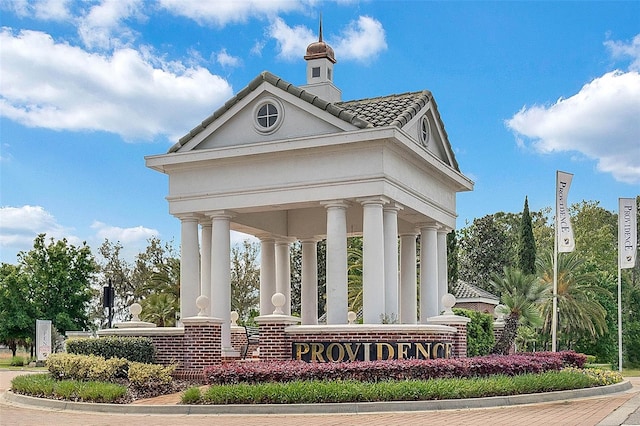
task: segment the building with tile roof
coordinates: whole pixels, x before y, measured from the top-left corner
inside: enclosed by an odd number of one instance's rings
[[[459,308],[468,309],[493,315],[495,307],[499,304],[500,300],[499,297],[474,285],[462,280],[459,280],[451,285],[451,293],[456,297],[456,303],[454,307]]]
[[[261,239],[260,311],[263,316],[273,312],[272,295],[279,292],[286,296],[285,314],[290,314],[290,286],[289,243],[300,240],[302,246],[302,325],[317,324],[317,273],[316,242],[325,239],[327,244],[326,287],[327,324],[347,324],[347,236],[363,235],[363,323],[380,323],[383,316],[399,318],[402,324],[423,323],[442,310],[441,297],[447,293],[446,234],[456,226],[456,192],[473,190],[473,182],[460,172],[435,100],[429,90],[342,102],[340,90],[333,83],[335,59],[332,49],[321,39],[307,48],[306,84],[298,86],[264,71],[163,154],[146,157],[146,166],[168,175],[168,211],[181,221],[181,317],[196,316],[195,299],[202,294],[210,299],[209,315],[223,319],[223,353],[229,346],[230,284],[229,259],[231,229],[253,235]],[[422,241],[419,262],[415,243],[419,234]],[[418,264],[420,269],[419,296],[416,286]]]

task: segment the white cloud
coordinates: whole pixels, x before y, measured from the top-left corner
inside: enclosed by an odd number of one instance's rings
[[[339,39],[332,40],[337,59],[348,60],[353,60],[363,62],[369,62],[377,57],[383,51],[387,49],[385,30],[380,22],[373,18],[366,16],[360,16],[357,21],[352,21],[342,33]]]
[[[604,42],[605,46],[609,49],[613,58],[619,59],[624,59],[628,58],[632,61],[629,67],[630,70],[636,71],[640,71],[640,34],[637,34],[630,43],[626,43],[619,41],[608,40]]]
[[[127,139],[151,139],[162,134],[174,139],[183,135],[192,124],[193,117],[204,117],[232,95],[232,89],[226,80],[199,66],[187,67],[178,62],[167,62],[147,51],[140,52],[129,48],[118,49],[109,55],[89,53],[78,47],[56,42],[47,34],[35,31],[22,31],[16,36],[7,28],[0,30],[0,71],[3,81],[0,91],[0,115],[27,126],[63,130],[97,130],[115,133]]]
[[[340,36],[331,37],[328,43],[335,51],[336,59],[345,61],[352,60],[362,62],[369,62],[374,59],[383,51],[387,49],[385,31],[380,22],[370,17],[361,16],[357,21],[353,21],[341,32]],[[286,60],[297,60],[303,57],[309,44],[318,40],[318,36],[310,29],[302,25],[293,27],[288,26],[282,18],[276,18],[272,22],[267,31],[268,36],[276,40],[280,57]]]
[[[240,66],[242,62],[240,58],[231,55],[227,53],[226,49],[223,48],[221,51],[216,54],[216,61],[224,67],[235,67]]]
[[[136,244],[143,243],[152,237],[159,235],[159,231],[141,226],[126,228],[111,226],[96,220],[90,227],[95,230],[97,239],[101,241],[108,239],[113,242],[120,241],[124,247]]]
[[[317,36],[308,28],[302,25],[293,27],[289,27],[282,18],[275,18],[272,22],[268,29],[268,35],[276,40],[278,46],[279,52],[278,56],[286,60],[294,60],[302,58],[306,51],[307,46],[311,43],[318,40]]]
[[[0,241],[1,261],[11,263],[15,263],[16,258],[9,258],[21,251],[29,251],[33,246],[33,242],[37,235],[46,232],[47,238],[51,237],[57,239],[67,238],[70,244],[78,245],[82,243],[81,239],[73,235],[75,229],[65,227],[58,223],[53,215],[40,206],[34,206],[27,205],[19,207],[0,207]]]
[[[68,7],[70,0],[0,0],[0,9],[9,10],[21,17],[34,17],[37,19],[47,21],[64,21],[71,20],[71,14]]]
[[[175,15],[184,16],[197,22],[201,25],[210,24],[216,25],[222,27],[228,24],[245,22],[252,17],[273,17],[282,12],[287,12],[295,10],[302,10],[315,2],[310,1],[276,0],[221,0],[213,1],[191,0],[160,0],[160,5]]]
[[[541,153],[564,152],[578,152],[589,158],[597,161],[597,169],[605,173],[611,173],[616,180],[628,183],[640,183],[640,73],[633,71],[627,72],[613,71],[595,79],[586,85],[576,94],[566,99],[561,99],[551,106],[539,106],[525,107],[506,122],[507,126],[515,132],[517,138],[527,138],[535,150]]]
[[[131,17],[143,18],[141,12],[143,5],[142,0],[103,0],[100,4],[93,6],[86,15],[79,19],[78,32],[84,44],[89,48],[99,48],[106,49],[119,46],[127,39],[132,40],[135,36],[130,28],[124,25],[123,21]]]

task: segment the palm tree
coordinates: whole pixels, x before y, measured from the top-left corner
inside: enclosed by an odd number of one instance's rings
[[[605,310],[595,297],[596,293],[609,293],[606,289],[598,286],[595,275],[581,271],[584,261],[574,252],[569,253],[561,253],[558,258],[557,303],[559,315],[558,329],[568,346],[570,337],[576,337],[582,333],[594,338],[604,333],[607,327]],[[552,310],[553,301],[552,297],[553,281],[553,254],[548,251],[538,257],[536,264],[539,276],[542,282],[549,290],[549,297],[543,301],[543,330],[547,335],[551,334]]]
[[[347,268],[348,278],[348,293],[349,309],[357,313],[363,307],[363,284],[362,280],[363,262],[363,254],[361,245],[355,245],[348,248],[347,252],[348,270]]]
[[[142,320],[151,322],[160,327],[164,327],[175,326],[176,318],[176,313],[179,307],[177,300],[174,296],[168,293],[155,293],[144,299],[141,303],[143,309],[140,316]]]
[[[546,286],[542,285],[535,275],[528,275],[518,269],[510,267],[504,267],[502,276],[495,273],[490,283],[501,295],[501,303],[507,307],[508,316],[505,320],[505,326],[502,334],[496,343],[492,352],[494,353],[507,355],[515,340],[519,324],[537,326],[542,322],[538,306],[539,301],[545,296]]]

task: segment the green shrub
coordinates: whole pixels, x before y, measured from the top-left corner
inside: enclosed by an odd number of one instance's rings
[[[10,361],[10,366],[24,366],[25,364],[25,360],[23,357],[19,356],[13,356]]]
[[[76,394],[79,400],[90,402],[112,403],[125,396],[127,392],[126,387],[115,383],[97,382],[81,382],[76,391]]]
[[[184,404],[197,404],[201,402],[202,398],[201,391],[199,387],[191,387],[184,392],[181,398],[181,402]]]
[[[487,397],[584,388],[619,382],[623,378],[612,376],[605,380],[599,375],[572,368],[561,371],[550,371],[539,374],[526,374],[513,376],[497,375],[489,377],[436,379],[426,380],[409,380],[365,382],[355,380],[333,381],[298,381],[283,383],[275,383],[220,385],[211,386],[201,397],[198,388],[189,391],[189,395],[182,398],[182,403],[225,404],[265,404],[326,403],[381,401],[407,401]]]
[[[131,361],[145,363],[153,363],[155,359],[155,349],[152,339],[144,337],[105,337],[97,339],[85,338],[71,339],[67,341],[67,352],[70,353],[84,355],[96,355],[106,359],[113,358],[123,358]]]
[[[493,317],[492,315],[466,309],[454,308],[453,310],[456,315],[464,316],[472,319],[467,325],[467,355],[468,357],[489,355],[495,343],[493,327]]]
[[[89,380],[100,381],[112,381],[117,378],[126,377],[128,366],[129,364],[127,360],[119,358],[113,358],[106,360],[101,357],[93,355],[81,355],[60,353],[50,355],[47,361],[47,367],[52,376],[58,380],[69,379],[85,381]]]
[[[41,374],[29,374],[15,377],[11,383],[11,390],[16,393],[24,394],[39,397],[47,397],[53,395],[54,385],[55,387],[55,381],[51,375],[47,373],[43,373]]]
[[[596,356],[592,355],[586,355],[586,363],[589,364],[594,364],[596,360]]]
[[[131,384],[137,386],[142,386],[152,384],[169,384],[172,380],[172,374],[176,367],[176,365],[166,366],[155,364],[147,364],[135,362],[129,363],[128,378]]]

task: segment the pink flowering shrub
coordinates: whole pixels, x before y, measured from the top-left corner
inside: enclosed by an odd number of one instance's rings
[[[281,361],[228,363],[205,368],[205,376],[208,384],[258,383],[273,382],[287,382],[297,380],[355,380],[369,382],[375,382],[387,380],[406,380],[410,379],[425,380],[435,378],[460,378],[483,377],[500,374],[511,376],[529,373],[537,373],[560,370],[564,367],[582,368],[587,356],[571,351],[554,353],[550,352],[524,353],[506,356],[493,355],[480,357],[448,359],[371,361],[331,363],[309,363],[302,361]]]

